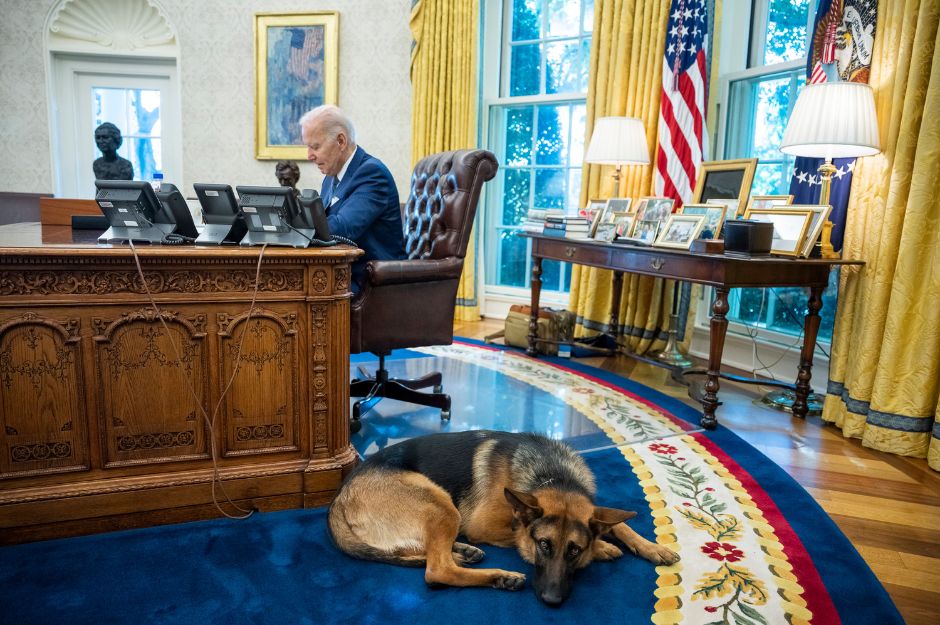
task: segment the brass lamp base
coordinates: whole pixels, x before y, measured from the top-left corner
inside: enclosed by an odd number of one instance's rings
[[[768,392],[755,402],[781,411],[792,413],[792,407],[796,397],[795,392],[791,390],[788,389],[784,390],[777,390]],[[807,398],[807,416],[817,416],[821,415],[823,410],[824,396],[811,392]]]
[[[664,349],[653,353],[650,357],[657,361],[675,368],[687,368],[692,366],[692,361],[678,349],[677,333],[678,315],[670,315],[670,326],[668,333],[667,343]]]
[[[837,172],[837,168],[833,165],[831,159],[827,158],[818,168],[821,182],[820,205],[830,205],[830,193],[832,176]],[[821,258],[834,259],[840,258],[840,254],[835,251],[831,243],[831,235],[833,223],[827,218],[823,225],[821,236]]]

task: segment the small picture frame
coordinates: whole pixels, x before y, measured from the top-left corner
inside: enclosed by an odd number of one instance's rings
[[[813,211],[782,208],[771,209],[753,209],[745,212],[745,219],[767,222],[773,224],[774,230],[770,253],[797,257],[802,254],[808,229],[813,217]]]
[[[716,239],[720,238],[722,227],[726,216],[727,206],[723,204],[715,204],[708,203],[704,204],[689,204],[685,205],[680,209],[679,214],[686,215],[701,215],[705,216],[705,225],[702,232],[703,236],[708,235],[706,238]]]
[[[653,245],[657,247],[664,247],[682,249],[689,249],[704,227],[706,219],[706,215],[692,215],[677,214],[669,216]]]
[[[744,212],[750,209],[766,209],[773,208],[778,206],[791,205],[794,195],[756,195],[750,197],[748,204]]]
[[[801,211],[808,210],[813,213],[810,223],[807,229],[803,247],[800,255],[804,257],[809,257],[814,247],[822,232],[823,225],[828,218],[831,211],[831,205],[789,205],[780,205],[776,208],[787,210],[794,210]]]
[[[632,236],[632,232],[635,214],[628,212],[615,212],[613,215],[612,221],[616,226],[616,233],[618,238],[624,238]]]
[[[703,162],[697,177],[695,189],[693,193],[693,203],[725,203],[728,207],[727,215],[739,215],[747,205],[751,187],[756,170],[758,158]]]
[[[672,212],[675,201],[671,198],[665,197],[657,197],[649,196],[641,199],[643,211],[641,214],[639,205],[638,205],[636,221],[652,221],[665,222],[666,219]]]
[[[661,222],[653,220],[644,220],[636,219],[632,239],[643,244],[652,245],[658,235],[661,224]]]
[[[609,243],[614,241],[617,236],[617,225],[611,222],[599,223],[594,237],[595,240]]]
[[[632,202],[632,198],[609,198],[606,207],[608,219],[611,219],[611,215],[614,213],[621,213],[630,212],[630,207]]]

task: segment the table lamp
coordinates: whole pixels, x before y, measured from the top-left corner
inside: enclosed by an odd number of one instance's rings
[[[832,158],[843,158],[869,156],[881,152],[873,92],[868,84],[853,82],[827,82],[807,85],[800,92],[784,133],[780,150],[790,155],[825,159],[818,169],[822,185],[819,204],[829,205],[831,180],[837,169],[832,163]],[[821,244],[823,258],[839,258],[830,241],[832,222],[827,219],[823,227]]]
[[[612,175],[614,180],[614,195],[618,195],[622,165],[646,165],[650,163],[649,150],[642,121],[638,118],[622,117],[602,117],[596,119],[585,159],[586,163],[616,166]]]

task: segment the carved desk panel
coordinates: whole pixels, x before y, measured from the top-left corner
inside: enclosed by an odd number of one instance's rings
[[[19,224],[0,228],[0,542],[19,541],[218,516],[213,500],[213,445],[226,494],[242,507],[265,510],[325,504],[357,457],[349,442],[349,269],[360,251],[346,246],[313,249],[267,248],[262,258],[258,292],[252,305],[260,248],[136,247],[145,279],[142,283],[131,249],[73,242],[63,229]],[[218,487],[214,497],[225,501]]]

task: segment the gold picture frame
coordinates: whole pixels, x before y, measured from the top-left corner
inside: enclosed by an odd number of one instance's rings
[[[737,216],[744,212],[747,205],[751,187],[758,162],[757,158],[704,162],[697,178],[692,204],[709,203],[722,203],[728,206],[727,216]]]
[[[705,225],[706,215],[694,215],[670,214],[652,246],[682,249],[689,249],[693,241],[698,237]]]
[[[726,217],[727,207],[725,204],[686,204],[680,208],[679,214],[688,215],[705,215],[705,225],[702,231],[709,230],[712,234],[711,239],[719,239],[721,233],[723,224]]]
[[[799,211],[808,210],[813,213],[804,238],[804,243],[801,252],[801,256],[806,257],[810,256],[817,241],[821,235],[824,223],[829,217],[831,210],[831,205],[795,205],[789,204],[779,206],[779,210],[795,210]]]
[[[306,13],[256,13],[254,19],[255,67],[256,84],[255,101],[255,158],[259,160],[305,160],[307,152],[300,135],[299,117],[305,112],[322,104],[337,104],[338,78],[338,12],[310,12]]]
[[[775,254],[798,257],[802,254],[808,228],[813,218],[813,211],[782,208],[774,209],[750,209],[745,214],[745,219],[752,219],[772,223],[774,227],[774,232],[770,253]]]
[[[741,214],[750,209],[762,209],[773,208],[777,206],[784,206],[791,205],[794,197],[793,195],[754,195],[749,198],[746,209]]]

